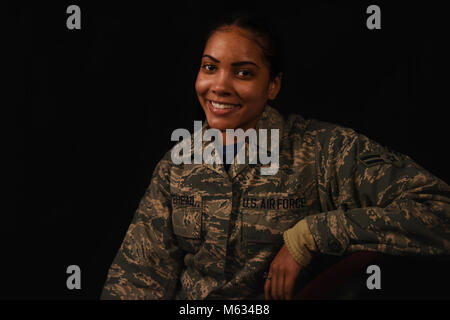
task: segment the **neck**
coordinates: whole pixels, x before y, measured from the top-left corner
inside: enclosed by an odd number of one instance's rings
[[[235,135],[234,139],[230,139],[228,140],[226,136],[226,130],[221,130],[222,134],[222,141],[223,145],[229,145],[237,143],[238,141],[237,137]],[[261,113],[257,118],[252,121],[241,127],[240,128],[245,131],[251,128],[255,128],[256,126],[257,121],[260,119],[261,115]],[[239,128],[235,128],[234,130],[238,129]]]

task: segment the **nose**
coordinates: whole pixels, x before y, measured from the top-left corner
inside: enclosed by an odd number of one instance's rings
[[[215,77],[214,82],[211,88],[212,92],[218,96],[229,96],[231,95],[232,87],[230,79],[228,73],[224,71],[217,73],[217,76]]]

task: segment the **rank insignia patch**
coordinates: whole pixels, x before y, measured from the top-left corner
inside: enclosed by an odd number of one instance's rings
[[[376,165],[384,163],[384,161],[380,154],[361,154],[359,155],[358,156],[358,160],[367,167],[371,167]]]
[[[385,163],[387,164],[391,164],[398,168],[404,167],[404,163],[401,157],[397,154],[393,152],[387,152],[385,153],[380,154],[370,153],[362,154],[358,155],[358,160],[367,167],[371,167],[377,165]]]

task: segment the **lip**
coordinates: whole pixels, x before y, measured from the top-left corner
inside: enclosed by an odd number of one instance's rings
[[[232,104],[238,106],[230,109],[218,109],[214,108],[211,102],[212,100],[207,100],[207,104],[209,109],[214,115],[221,116],[230,114],[235,112],[240,109],[241,109],[242,106],[237,104]],[[221,102],[217,101],[213,101],[214,102],[224,104],[231,104],[233,103]]]

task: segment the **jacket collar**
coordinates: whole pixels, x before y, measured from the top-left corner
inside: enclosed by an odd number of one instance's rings
[[[279,137],[277,142],[279,147],[279,143],[283,138],[285,133],[283,130],[284,124],[284,120],[281,114],[275,109],[266,104],[260,117],[255,126],[258,147],[261,152],[266,152],[269,156],[271,148],[271,129],[278,129]],[[257,161],[259,159],[253,159],[257,164],[250,164],[252,159],[249,159],[249,143],[247,138],[245,144],[241,147],[245,147],[245,154],[246,160],[244,164],[237,164],[237,157],[235,157],[234,161],[229,170],[229,175],[225,170],[224,165],[215,163],[220,159],[220,154],[215,149],[212,153],[215,160],[214,163],[210,164],[203,163],[203,165],[212,170],[227,178],[234,178],[249,166],[256,167],[258,171],[260,167],[269,167],[271,164],[263,165]],[[266,129],[268,133],[267,136],[266,143],[262,143],[261,134],[259,129]],[[210,127],[205,119],[202,129],[202,137],[206,130],[210,128]],[[208,145],[213,143],[210,141],[203,141],[202,146],[203,151]],[[193,150],[194,143],[192,143],[191,145]]]

